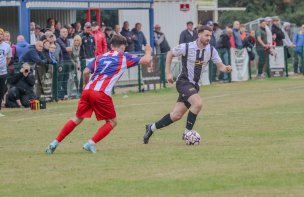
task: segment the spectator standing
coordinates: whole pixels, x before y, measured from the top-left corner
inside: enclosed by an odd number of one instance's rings
[[[59,57],[61,53],[61,49],[60,45],[56,42],[56,36],[51,32],[46,32],[45,35],[45,37],[50,44],[50,45],[54,44],[56,46],[55,50],[52,54],[54,55],[56,60],[57,60],[57,62],[59,61]]]
[[[26,63],[24,63],[20,71],[17,75],[13,77],[12,82],[11,81],[12,86],[9,90],[6,98],[6,107],[12,107],[10,108],[19,107],[26,107],[26,108],[30,106],[30,100],[35,99],[36,97],[33,88],[35,84],[35,78],[32,73],[31,70],[30,65]]]
[[[36,43],[37,39],[35,32],[36,28],[36,26],[35,22],[31,22],[30,25],[30,44],[33,45]]]
[[[94,58],[95,56],[95,49],[96,51],[95,41],[94,37],[90,34],[91,30],[91,26],[92,27],[90,22],[86,22],[84,27],[84,31],[81,35],[82,39],[82,43],[80,53],[81,60],[86,59]]]
[[[289,50],[289,48],[295,48],[295,46],[291,40],[289,36],[290,30],[290,23],[288,22],[284,22],[282,28],[282,30],[284,34],[283,44],[286,55],[287,53],[287,58],[290,58],[291,56]]]
[[[273,24],[271,29],[272,33],[272,34],[276,34],[276,40],[275,38],[276,46],[283,46],[283,40],[285,37],[284,33],[280,27],[280,18],[278,17],[274,17],[273,20]]]
[[[82,40],[80,36],[78,35],[77,34],[74,38],[74,40],[72,48],[72,54],[71,54],[73,65],[74,63],[74,73],[75,75],[74,80],[77,91],[78,94],[80,92],[80,88],[81,72],[80,54],[80,49],[82,44]]]
[[[213,31],[214,27],[214,25],[213,21],[208,21],[206,25],[212,29],[212,33],[210,42],[209,42],[211,46],[215,47],[216,45],[216,39]]]
[[[4,33],[3,29],[0,28],[0,109],[1,111],[2,102],[5,92],[6,94],[7,88],[6,82],[7,76],[7,67],[10,62],[12,55],[11,47],[5,42],[4,41]],[[2,116],[1,112],[0,115]]]
[[[129,30],[129,23],[130,22],[126,21],[123,23],[123,27],[121,32],[120,32],[122,36],[124,36],[127,40],[127,44],[128,44],[125,51],[128,52],[134,52],[135,50],[134,42],[135,40],[135,36],[132,31]]]
[[[120,26],[118,24],[114,26],[114,30],[113,35],[122,35],[120,34],[121,30]]]
[[[99,30],[99,26],[97,22],[92,22],[92,29],[91,34],[94,38],[95,42],[95,56],[101,55],[107,52],[107,45],[105,33]],[[104,27],[104,24],[103,25]]]
[[[64,100],[68,99],[67,92],[67,82],[69,77],[69,73],[73,65],[70,54],[72,52],[72,48],[67,38],[68,34],[68,32],[66,28],[62,28],[60,32],[60,36],[57,40],[57,42],[59,45],[61,49],[60,59],[60,63],[58,69],[58,98],[61,100],[66,99]]]
[[[36,38],[34,43],[30,43],[31,45],[35,45],[38,40],[39,42],[40,38],[45,34],[41,31],[41,27],[37,24],[36,23],[35,30],[35,36]]]
[[[42,55],[43,47],[43,42],[41,41],[37,41],[35,45],[30,45],[28,48],[28,49],[22,57],[20,61],[21,62],[32,64],[44,65],[48,63],[47,62],[46,58]]]
[[[296,47],[294,49],[294,61],[293,65],[294,69],[294,73],[296,74],[298,73],[299,63],[299,56],[301,59],[303,54],[304,40],[304,24],[302,24],[300,31],[296,34],[294,36],[293,42]],[[300,69],[301,72],[304,72],[304,71]]]
[[[272,24],[272,19],[270,17],[266,17],[265,19],[266,23],[266,27],[265,27],[267,35],[267,45],[268,43],[271,47],[273,41],[271,29],[272,27],[271,28]]]
[[[61,23],[57,21],[55,25],[55,31],[54,36],[55,34],[56,38],[60,37],[60,30],[62,27]]]
[[[81,35],[83,33],[81,23],[80,22],[76,22],[75,25],[75,35]]]
[[[198,38],[198,35],[196,31],[193,31],[193,23],[194,22],[190,21],[188,22],[187,23],[187,29],[181,32],[179,42],[179,44],[192,42]]]
[[[167,41],[164,33],[162,32],[161,31],[161,26],[158,24],[156,24],[154,28],[154,42],[155,44],[156,54],[165,53],[167,53],[170,49],[170,47]]]
[[[264,73],[266,69],[266,64],[268,61],[268,52],[266,51],[269,51],[270,47],[267,43],[267,35],[265,27],[266,27],[266,21],[263,19],[260,20],[260,25],[256,32],[256,50],[259,57],[258,64],[258,70],[257,77],[262,78],[266,77]]]
[[[220,37],[223,32],[224,31],[220,28],[218,23],[216,22],[212,23],[214,24],[213,29],[215,39],[216,43],[219,41]]]
[[[112,33],[112,28],[110,27],[106,27],[105,29],[105,33],[107,45],[107,50],[110,51],[111,50],[111,46],[110,42],[113,34]]]
[[[145,46],[147,43],[144,33],[141,31],[141,27],[142,27],[141,23],[136,23],[134,29],[133,27],[132,31],[135,36],[135,52],[143,52],[142,46]]]
[[[252,67],[254,63],[255,55],[253,51],[253,49],[255,45],[256,41],[255,40],[255,32],[256,31],[252,30],[249,35],[249,36],[245,38],[244,43],[244,49],[245,47],[247,51],[249,56],[250,66]],[[266,31],[266,28],[265,29]],[[267,35],[267,32],[266,33]]]
[[[25,53],[27,49],[30,45],[30,44],[26,42],[23,35],[19,35],[17,36],[16,51],[16,56],[19,61],[19,63],[22,57]]]
[[[243,48],[243,45],[241,37],[240,28],[240,22],[238,21],[234,21],[233,24],[233,37],[234,45],[230,46],[233,48]]]

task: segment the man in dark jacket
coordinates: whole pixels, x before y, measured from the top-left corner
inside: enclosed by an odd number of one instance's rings
[[[141,25],[142,27],[141,23],[136,23],[135,26],[136,27],[132,29],[132,31],[135,36],[135,52],[143,52],[142,47],[143,46],[145,46],[147,44],[146,39],[143,32],[141,30]]]
[[[276,46],[283,46],[283,39],[285,39],[285,37],[284,33],[280,27],[280,21],[279,17],[275,17],[274,19],[273,17],[273,24],[271,30],[273,35],[274,33],[276,36],[275,43],[276,41]]]
[[[60,36],[56,41],[59,45],[61,49],[60,59],[60,63],[58,67],[58,98],[62,100],[66,97],[67,100],[67,84],[69,76],[69,73],[73,64],[69,52],[72,52],[72,48],[67,38],[68,36],[68,32],[66,28],[62,28],[60,31]],[[91,52],[94,53],[94,52],[95,51]]]
[[[125,37],[127,39],[127,43],[128,45],[125,50],[127,52],[134,52],[135,50],[134,42],[135,40],[135,36],[132,31],[129,30],[129,25],[128,21],[125,21],[123,24],[123,29],[122,27],[121,35]]]
[[[12,86],[9,90],[6,99],[6,107],[12,107],[10,108],[19,107],[29,107],[30,105],[30,100],[35,99],[35,95],[33,89],[34,84],[35,86],[35,78],[32,73],[30,69],[30,65],[28,63],[24,63],[19,73],[15,76],[11,82]]]
[[[193,23],[194,22],[191,21],[187,22],[187,29],[181,32],[179,42],[179,44],[192,42],[196,40],[198,37],[198,35],[196,31],[193,31]]]
[[[96,51],[95,41],[94,37],[90,34],[92,25],[91,24],[90,22],[86,22],[84,27],[84,31],[81,35],[82,39],[82,43],[80,51],[80,57],[83,61],[83,59],[87,59],[94,58],[95,56],[95,49]]]

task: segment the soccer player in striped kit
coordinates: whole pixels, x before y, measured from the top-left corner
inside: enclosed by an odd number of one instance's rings
[[[97,131],[94,136],[83,145],[83,149],[92,153],[96,153],[95,144],[108,135],[117,124],[116,114],[111,96],[112,88],[121,76],[128,68],[141,64],[148,64],[151,59],[151,47],[148,45],[145,46],[145,53],[143,57],[137,57],[124,52],[127,45],[127,40],[122,36],[118,35],[114,35],[111,41],[112,50],[102,55],[96,57],[93,61],[88,64],[83,73],[83,80],[85,85],[80,99],[75,117],[68,121],[64,126],[56,138],[48,146],[45,151],[48,154],[52,154],[56,149],[61,141],[74,130],[74,128],[82,122],[84,118],[90,118],[93,112],[94,112],[98,121],[105,120],[105,122]],[[90,77],[91,72],[93,74],[91,78]]]
[[[180,120],[187,111],[189,111],[188,113],[185,131],[183,134],[183,140],[187,131],[191,131],[195,123],[198,114],[202,108],[202,100],[199,94],[198,94],[201,83],[201,77],[203,72],[207,70],[208,63],[211,59],[217,66],[217,69],[223,72],[231,72],[233,68],[229,65],[227,66],[223,64],[216,49],[209,44],[212,34],[212,29],[207,26],[202,26],[198,28],[198,39],[189,43],[183,43],[177,46],[168,52],[166,62],[166,76],[169,84],[173,85],[173,77],[171,71],[171,65],[173,56],[182,56],[182,69],[176,81],[176,88],[179,94],[179,96],[173,110],[158,121],[152,124],[147,124],[145,133],[143,139],[144,144],[148,144],[150,138],[155,131],[171,124],[176,121]]]

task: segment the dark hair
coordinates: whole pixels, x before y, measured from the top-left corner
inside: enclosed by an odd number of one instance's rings
[[[206,25],[203,25],[199,27],[197,31],[199,33],[200,33],[206,30],[209,31],[213,32],[211,31],[213,31],[212,28]]]
[[[120,35],[113,35],[113,36],[110,42],[113,47],[121,47],[119,46],[123,45],[127,46],[127,42],[126,38]]]
[[[187,24],[187,25],[192,24],[193,26],[193,22],[192,21],[188,21]]]

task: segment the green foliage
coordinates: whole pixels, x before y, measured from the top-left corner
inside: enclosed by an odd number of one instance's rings
[[[231,0],[218,0],[219,7],[246,7],[246,11],[231,11],[227,12],[227,11],[220,13],[219,22],[222,24],[226,24],[227,22],[231,22],[235,20],[238,20],[244,23],[263,17],[270,16],[281,16],[282,20],[289,21],[298,25],[302,24],[304,15],[303,11],[304,7],[304,2],[301,0],[274,0],[270,1],[250,0],[237,0],[239,1]]]

